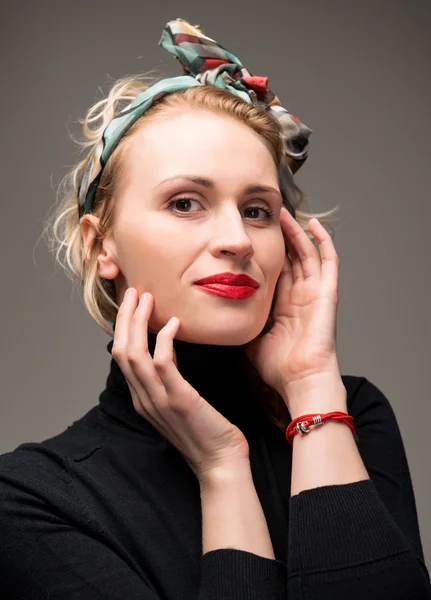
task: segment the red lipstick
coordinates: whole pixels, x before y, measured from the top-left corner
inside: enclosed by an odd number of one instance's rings
[[[224,272],[207,277],[199,280],[193,283],[203,290],[213,294],[233,299],[244,299],[254,295],[260,286],[258,282],[245,274],[237,274],[228,272]]]

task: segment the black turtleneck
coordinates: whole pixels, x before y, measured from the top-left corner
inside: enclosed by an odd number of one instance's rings
[[[178,369],[184,379],[198,391],[200,395],[230,421],[237,425],[255,422],[263,417],[261,405],[248,375],[250,364],[241,346],[220,346],[187,342],[174,339],[174,345]],[[101,394],[100,404],[109,413],[127,421],[137,427],[149,428],[143,417],[136,412],[133,406],[132,399],[125,377],[113,358],[108,378],[106,391]],[[149,331],[148,336],[148,346],[150,354],[154,356],[157,335]],[[107,345],[108,352],[112,354],[113,339]],[[118,403],[118,395],[121,395],[122,401]],[[115,389],[116,395],[110,394]]]
[[[183,457],[147,420],[135,411],[127,382],[112,355],[105,389],[100,394],[98,403],[61,433],[44,441],[24,443],[0,457],[0,598],[7,600],[88,600],[249,600],[326,600],[364,599],[371,600],[431,600],[431,587],[422,549],[413,488],[402,438],[393,410],[384,394],[365,377],[342,376],[347,392],[348,413],[352,415],[359,440],[358,448],[371,479],[344,485],[326,485],[290,496],[292,449],[281,431],[264,416],[257,394],[247,375],[247,360],[241,347],[211,346],[174,340],[179,372],[213,406],[242,429],[249,442],[252,478],[267,522],[275,556],[274,560],[233,548],[222,548],[202,554],[202,521],[199,483]],[[149,349],[153,356],[156,336],[149,333]],[[106,348],[112,353],[112,339]]]

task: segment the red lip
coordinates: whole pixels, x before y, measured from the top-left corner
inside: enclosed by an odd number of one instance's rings
[[[259,288],[260,286],[258,282],[245,274],[236,274],[228,272],[224,272],[207,277],[194,282],[194,283],[198,285],[215,284],[222,284],[230,286],[245,286],[255,288]]]
[[[257,281],[244,274],[236,274],[228,272],[225,272],[204,278],[194,283],[206,291],[213,294],[234,299],[244,299],[254,295],[260,286]]]
[[[258,288],[253,288],[249,286],[231,286],[223,284],[209,284],[203,285],[195,284],[200,288],[210,293],[221,296],[234,299],[244,299],[249,297],[255,294]]]

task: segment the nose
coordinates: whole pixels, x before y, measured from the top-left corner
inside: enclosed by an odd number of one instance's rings
[[[254,250],[252,242],[245,229],[243,219],[237,207],[229,207],[222,210],[219,215],[214,216],[210,236],[210,251],[215,256],[231,255],[239,259],[245,258],[249,259],[254,255]]]

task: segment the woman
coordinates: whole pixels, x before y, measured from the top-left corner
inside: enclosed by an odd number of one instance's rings
[[[90,152],[70,175],[71,186],[52,220],[59,249],[66,249],[67,266],[81,279],[86,306],[97,323],[110,335],[111,370],[97,406],[57,436],[39,443],[26,443],[0,458],[1,531],[0,578],[5,598],[203,599],[281,598],[430,598],[431,590],[421,544],[413,489],[402,439],[392,408],[382,392],[364,377],[341,376],[335,351],[338,259],[331,236],[319,220],[295,208],[300,193],[291,176],[306,159],[310,129],[280,106],[263,78],[252,76],[235,57],[181,18],[166,24],[161,42],[183,65],[186,75],[147,86],[137,78],[125,78],[114,85],[108,98],[89,111],[84,128]],[[103,121],[97,128],[88,128],[97,117]],[[136,99],[119,111],[122,100]],[[315,415],[312,428],[305,417]]]

